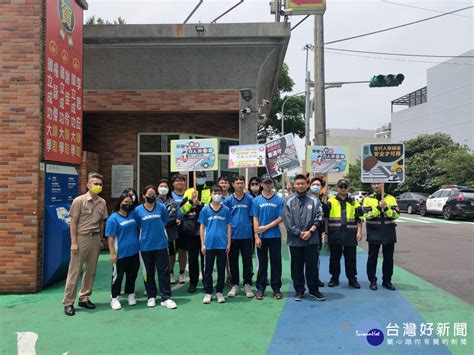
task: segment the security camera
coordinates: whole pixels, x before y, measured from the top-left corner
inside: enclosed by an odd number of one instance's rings
[[[291,16],[293,12],[293,9],[282,9],[284,10],[280,10],[280,15],[285,16]]]
[[[250,114],[251,112],[251,108],[249,107],[247,107],[240,110],[241,113]]]
[[[263,123],[267,121],[268,118],[266,114],[261,114],[263,115],[259,115],[258,120],[259,123]]]
[[[262,103],[267,105],[271,102],[269,100],[263,99],[262,98]]]

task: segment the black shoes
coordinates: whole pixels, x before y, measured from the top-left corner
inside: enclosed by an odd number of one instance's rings
[[[376,281],[371,281],[370,284],[370,289],[373,290],[377,290],[377,285]]]
[[[302,301],[304,297],[304,294],[302,293],[297,292],[294,297],[294,300],[297,301]]]
[[[189,285],[187,292],[190,293],[195,293],[196,291],[196,285]]]
[[[95,304],[94,304],[89,300],[85,300],[87,301],[80,301],[78,302],[78,306],[83,308],[90,309],[94,309],[96,308]]]
[[[349,281],[349,286],[350,286],[355,289],[360,289],[361,287],[357,280],[351,280],[353,281]]]
[[[324,287],[324,283],[320,280],[318,280],[318,286],[319,288]]]
[[[383,281],[382,286],[385,288],[392,291],[395,291],[396,289],[391,282],[384,282]]]
[[[275,291],[274,294],[274,298],[279,300],[283,298],[283,294],[279,291]]]
[[[328,284],[329,287],[335,287],[339,285],[339,280],[335,279],[331,279]]]
[[[73,305],[67,305],[64,307],[64,311],[65,315],[70,316],[74,316],[75,314],[75,310]]]
[[[326,297],[321,293],[317,290],[315,291],[309,292],[309,295],[319,301],[325,301],[326,299]]]
[[[256,300],[263,300],[264,298],[264,292],[259,290],[258,290],[256,294]]]

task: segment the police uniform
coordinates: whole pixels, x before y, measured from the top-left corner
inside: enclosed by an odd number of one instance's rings
[[[367,234],[367,241],[369,245],[367,268],[367,272],[368,278],[371,283],[370,287],[374,290],[377,289],[376,283],[377,279],[376,274],[377,260],[381,244],[382,246],[383,259],[382,270],[382,274],[383,286],[392,290],[395,289],[391,283],[393,271],[393,262],[394,246],[397,240],[396,235],[396,225],[395,221],[399,216],[399,210],[396,199],[387,193],[384,197],[387,207],[382,211],[379,205],[381,198],[381,194],[373,193],[364,199],[363,206],[364,216],[366,220]]]
[[[339,194],[329,198],[326,209],[328,218],[328,238],[330,250],[330,263],[329,270],[332,276],[329,285],[331,287],[339,285],[340,265],[340,261],[343,253],[344,255],[345,267],[346,275],[350,285],[356,288],[360,288],[357,282],[356,255],[357,241],[357,225],[361,223],[362,210],[358,201],[348,196],[343,200]]]

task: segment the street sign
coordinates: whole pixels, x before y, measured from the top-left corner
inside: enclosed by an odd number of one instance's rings
[[[307,171],[325,174],[337,172],[345,172],[348,166],[347,161],[347,151],[346,147],[315,146],[310,146],[309,152],[309,156],[307,158]]]
[[[297,152],[293,137],[293,134],[288,134],[282,137],[278,137],[265,144],[266,148],[266,164],[268,173],[273,177],[278,176],[290,170],[296,169],[300,167],[300,162],[297,155]]]
[[[400,143],[394,144],[363,144],[361,148],[361,179],[363,183],[402,183],[405,179],[404,154],[404,144]]]
[[[286,10],[292,10],[291,15],[321,15],[325,13],[326,7],[326,0],[286,0],[285,7]]]

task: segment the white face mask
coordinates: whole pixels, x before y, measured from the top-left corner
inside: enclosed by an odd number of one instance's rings
[[[311,185],[310,187],[310,191],[313,193],[319,193],[321,189],[321,186],[316,184],[315,185]]]
[[[260,191],[260,187],[258,186],[252,186],[251,189],[252,192],[257,193]]]
[[[163,196],[167,195],[169,191],[169,189],[165,187],[159,187],[158,190],[159,194]]]
[[[212,198],[213,202],[218,203],[222,201],[222,195],[218,194],[212,194]]]

